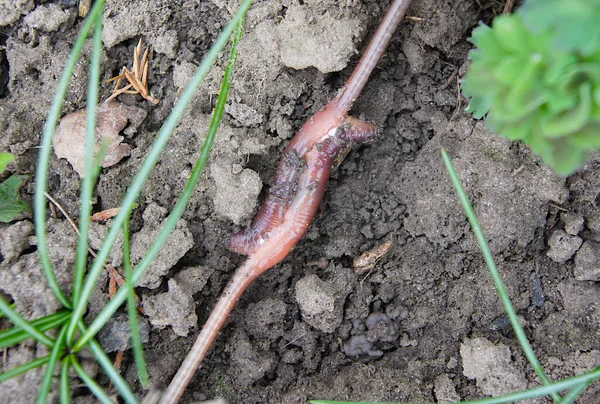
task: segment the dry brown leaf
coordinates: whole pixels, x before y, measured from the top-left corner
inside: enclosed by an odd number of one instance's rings
[[[358,257],[354,258],[354,267],[356,273],[361,273],[371,269],[374,267],[378,260],[388,252],[392,244],[392,240],[388,240],[372,249],[365,252]]]
[[[120,134],[122,130],[124,135],[131,136],[146,116],[145,110],[116,102],[102,103],[98,108],[95,154],[98,152],[100,143],[104,141],[108,142],[108,149],[102,163],[102,167],[106,168],[116,164],[122,159],[130,155],[131,149],[129,145],[122,143],[125,137]],[[79,175],[83,178],[85,151],[86,116],[86,108],[74,112],[62,118],[54,136],[53,144],[57,158],[66,158]],[[125,128],[129,122],[129,126]]]
[[[102,222],[114,217],[119,213],[121,208],[110,208],[96,213],[91,216],[91,220],[94,222]]]

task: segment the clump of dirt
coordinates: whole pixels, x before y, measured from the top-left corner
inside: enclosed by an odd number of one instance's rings
[[[598,248],[600,241],[600,160],[596,157],[570,178],[556,177],[526,146],[499,138],[462,111],[467,101],[460,96],[459,82],[467,65],[468,35],[479,19],[488,20],[502,10],[503,2],[489,2],[484,10],[476,0],[415,0],[352,112],[381,126],[382,134],[376,141],[350,152],[333,174],[326,196],[307,235],[280,266],[262,275],[242,297],[183,399],[188,402],[223,396],[234,402],[305,402],[311,398],[381,401],[439,401],[475,398],[538,385],[538,379],[520,349],[442,163],[440,147],[449,151],[480,219],[511,298],[540,361],[552,379],[570,376],[598,366],[599,307]],[[390,1],[270,0],[255,3],[249,14],[227,111],[207,169],[169,246],[138,293],[147,309],[151,326],[146,349],[152,388],[164,388],[176,371],[231,274],[244,258],[226,250],[224,241],[231,232],[249,224],[269,185],[284,147],[304,121],[326,104],[344,83]],[[148,80],[151,92],[162,101],[156,106],[137,96],[120,95],[119,102],[145,110],[146,118],[127,141],[132,153],[114,165],[103,169],[95,193],[95,211],[118,206],[165,119],[209,47],[239,2],[233,0],[169,1],[107,0],[101,75],[105,81],[127,66],[140,37],[153,49]],[[8,67],[7,87],[0,90],[0,150],[16,154],[15,173],[32,175],[43,125],[67,55],[82,24],[73,2],[12,1],[0,19],[0,52]],[[131,222],[138,260],[183,189],[203,143],[226,60],[224,55],[204,82],[165,149],[141,195]],[[43,281],[31,221],[0,225],[0,291],[13,299],[26,318],[37,318],[59,308]],[[67,293],[77,240],[61,216],[48,221],[53,262],[59,270],[58,281]],[[74,217],[79,211],[79,176],[65,160],[52,157],[49,190]],[[84,108],[90,47],[87,43],[66,98],[64,114]],[[370,270],[359,274],[351,269],[355,257],[393,238],[389,252]],[[21,391],[26,402],[35,393],[40,374],[33,373],[0,386],[0,395]],[[8,350],[10,366],[48,353],[29,342]],[[121,368],[128,381],[137,387],[132,357],[128,353]],[[108,300],[102,283],[94,295],[89,317]],[[581,402],[598,402],[599,386],[591,385]],[[107,227],[95,224],[93,244],[96,249]],[[35,177],[24,188],[25,197],[32,198]],[[103,84],[100,96],[108,98],[111,88]],[[117,249],[111,258],[119,265]]]
[[[480,337],[471,340],[467,340],[461,344],[460,352],[463,365],[463,373],[467,378],[476,379],[478,388],[486,395],[497,396],[528,388],[527,387],[527,381],[523,371],[515,366],[512,362],[510,349],[501,343],[497,345],[484,338]]]

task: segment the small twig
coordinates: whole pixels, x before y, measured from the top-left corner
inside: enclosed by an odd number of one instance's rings
[[[457,99],[455,111],[449,121],[453,121],[454,119],[458,114],[460,110],[462,102],[461,95],[461,85],[459,76],[457,74],[456,78],[457,84]]]
[[[514,6],[515,0],[506,0],[506,2],[502,13],[505,14],[507,14],[511,12]]]
[[[565,208],[554,203],[549,203],[549,206],[556,208],[556,209],[561,211],[568,212],[569,210]]]
[[[513,171],[512,176],[515,176],[522,171],[525,168],[522,164],[520,167]]]
[[[45,196],[51,201],[53,205],[57,207],[71,225],[76,234],[80,237],[80,233],[76,223],[70,216],[58,201],[51,196],[48,192],[44,192]],[[120,287],[124,285],[125,281],[122,275],[110,264],[106,264],[105,267],[110,278],[110,280],[115,282]],[[134,296],[139,307],[141,312],[143,313],[143,309],[141,309],[140,299],[134,291]],[[97,256],[96,252],[92,248],[88,246],[88,250],[89,254],[96,258]],[[109,295],[111,299],[113,298],[116,293],[115,289],[113,294],[111,291],[111,287],[109,285]]]
[[[443,85],[438,89],[438,93],[440,91],[442,91],[448,87],[454,80],[458,72],[458,68],[455,68],[452,73],[447,80],[444,85]]]
[[[405,16],[405,19],[417,21],[424,21],[425,19],[425,18],[414,16],[407,16],[409,15]]]
[[[52,202],[54,206],[60,210],[63,215],[67,219],[78,236],[80,236],[80,233],[78,228],[75,222],[74,221],[58,201],[51,196],[47,191],[43,194]],[[88,248],[88,252],[92,249]]]
[[[282,347],[284,348],[290,345],[303,338],[306,334],[307,333],[304,333],[290,341]]]

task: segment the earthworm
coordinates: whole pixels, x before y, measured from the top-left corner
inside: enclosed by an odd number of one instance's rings
[[[338,95],[304,124],[286,149],[275,176],[275,185],[270,191],[262,208],[248,231],[236,233],[230,237],[228,245],[234,251],[249,256],[237,270],[221,295],[197,339],[162,398],[161,404],[174,403],[178,401],[206,354],[236,303],[247,288],[260,274],[282,261],[306,232],[317,210],[325,190],[333,162],[339,151],[353,143],[364,142],[378,135],[377,127],[346,115],[355,100],[361,92],[374,68],[390,41],[392,36],[408,7],[410,0],[394,0],[379,26],[355,69]]]

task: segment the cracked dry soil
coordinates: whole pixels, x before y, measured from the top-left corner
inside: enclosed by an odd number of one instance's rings
[[[381,401],[448,401],[497,395],[538,385],[537,378],[518,345],[443,166],[439,148],[448,150],[473,202],[509,292],[534,349],[549,376],[555,380],[589,370],[600,364],[600,251],[600,161],[596,157],[569,179],[556,176],[526,147],[497,137],[463,111],[467,101],[459,95],[458,83],[467,66],[468,36],[479,20],[488,21],[503,9],[502,1],[448,0],[415,0],[352,112],[383,127],[379,140],[353,150],[335,170],[317,216],[309,232],[284,262],[259,278],[244,295],[184,396],[184,403],[222,396],[235,403],[303,403],[312,398]],[[138,291],[147,314],[148,338],[145,346],[152,388],[164,388],[185,356],[227,280],[244,258],[225,249],[226,235],[249,224],[270,182],[284,147],[305,120],[327,103],[347,78],[390,1],[386,0],[257,0],[248,15],[228,108],[206,171],[176,231]],[[153,105],[136,96],[119,96],[121,103],[141,108],[148,114],[135,133],[123,134],[131,154],[112,167],[103,168],[95,194],[94,211],[117,207],[159,129],[205,53],[237,4],[237,0],[109,0],[106,4],[102,80],[113,77],[127,64],[140,37],[153,49],[148,82],[160,105]],[[82,24],[73,1],[14,0],[0,5],[0,149],[17,155],[8,171],[32,176],[22,191],[30,202],[35,188],[34,169],[46,114],[69,51]],[[205,134],[225,63],[223,55],[198,92],[141,195],[132,220],[134,258],[139,260],[185,184]],[[16,302],[21,313],[32,320],[59,308],[43,280],[30,218],[0,226],[0,292]],[[62,216],[48,219],[49,243],[59,282],[67,288],[73,266],[76,237]],[[74,216],[78,213],[79,175],[66,160],[52,156],[49,191]],[[33,402],[42,373],[36,371],[0,385],[0,395],[22,403]],[[67,95],[64,115],[84,107],[90,47],[88,43]],[[358,273],[351,267],[355,257],[392,239],[391,249],[368,271]],[[46,353],[29,341],[5,352],[3,370]],[[127,336],[117,316],[101,340],[107,350],[124,349]],[[126,352],[121,371],[141,397],[145,394],[137,382],[130,350]],[[108,300],[103,278],[87,314],[91,319]],[[91,231],[91,246],[97,248],[110,224],[97,224]],[[596,383],[580,398],[580,403],[600,403],[600,388]],[[90,393],[81,387],[73,392],[83,401]],[[111,262],[118,267],[122,258],[115,248]],[[101,85],[101,98],[110,96],[110,85]],[[107,378],[98,371],[96,379],[107,387]]]

